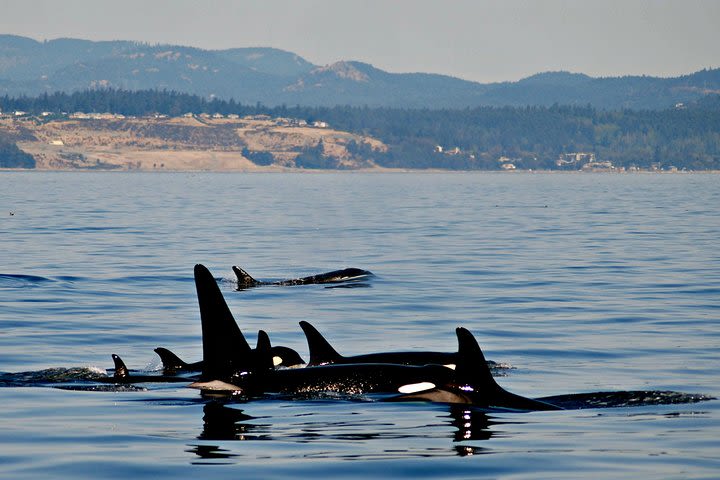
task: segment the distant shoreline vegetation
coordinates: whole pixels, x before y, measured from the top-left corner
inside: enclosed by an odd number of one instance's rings
[[[244,105],[232,100],[206,99],[196,95],[164,90],[140,90],[93,89],[80,92],[45,94],[34,97],[0,97],[0,111],[4,116],[25,114],[48,119],[76,112],[110,113],[131,116],[165,115],[175,117],[188,114],[253,115],[301,119],[309,123],[322,121],[339,130],[375,137],[388,146],[387,151],[373,150],[364,144],[349,145],[352,154],[366,158],[380,167],[418,169],[487,170],[720,170],[720,94],[710,94],[691,104],[679,104],[667,110],[599,110],[589,106],[482,107],[459,109],[376,108],[343,106],[325,107]],[[0,131],[0,168],[34,168],[33,159],[16,148],[17,133]],[[259,164],[267,164],[269,159],[262,157]]]

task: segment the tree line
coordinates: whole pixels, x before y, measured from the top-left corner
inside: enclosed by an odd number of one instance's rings
[[[289,106],[268,107],[261,104],[249,105],[216,98],[209,99],[176,91],[156,90],[133,91],[112,89],[101,89],[78,92],[46,94],[35,97],[0,97],[0,110],[6,113],[19,110],[34,114],[56,112],[115,113],[132,116],[159,114],[174,116],[190,113],[253,115],[264,114],[274,117],[285,117],[328,122],[333,128],[376,137],[389,146],[387,152],[374,151],[364,144],[350,144],[351,152],[383,166],[409,168],[498,169],[503,163],[524,169],[578,169],[583,165],[572,163],[558,165],[559,156],[570,153],[590,153],[597,162],[611,162],[615,167],[671,168],[698,170],[720,169],[720,95],[710,95],[691,105],[681,105],[665,110],[601,110],[588,106],[481,107],[462,109],[415,109],[354,107],[348,106],[326,107]],[[267,163],[268,159],[263,157],[257,161]]]

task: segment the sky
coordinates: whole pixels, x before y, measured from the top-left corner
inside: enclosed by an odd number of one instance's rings
[[[342,60],[362,61],[389,72],[422,72],[443,74],[480,82],[515,81],[540,72],[561,70],[601,77],[629,75],[675,76],[720,66],[720,0],[385,0],[235,0],[0,0],[0,33],[27,36],[41,41],[64,37],[94,40],[132,40],[156,44],[173,44],[210,49],[245,47],[273,47],[293,52],[319,66]]]

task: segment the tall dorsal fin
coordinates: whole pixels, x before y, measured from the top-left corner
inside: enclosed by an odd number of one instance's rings
[[[457,383],[477,387],[498,389],[502,388],[495,382],[483,353],[472,333],[463,327],[457,327],[456,332],[458,340],[458,349],[457,362],[455,370]]]
[[[304,332],[307,340],[310,358],[307,366],[321,365],[340,362],[344,359],[315,328],[309,323],[305,321],[299,321],[300,325]]]
[[[460,327],[456,329],[459,344],[457,365],[455,369],[457,388],[466,394],[472,403],[478,406],[496,407],[520,410],[560,410],[561,408],[546,402],[524,397],[507,391],[497,384],[492,375],[482,351],[473,335],[467,329]]]
[[[237,284],[239,289],[248,288],[256,286],[262,283],[258,281],[241,268],[236,266],[231,266],[237,278]]]
[[[163,368],[167,370],[173,370],[186,369],[188,366],[188,364],[179,358],[176,354],[171,351],[163,347],[159,347],[154,349],[154,350],[160,357],[163,364]]]
[[[129,376],[129,372],[123,360],[116,354],[112,354],[112,358],[114,363],[115,369],[113,377],[116,378],[126,378]]]
[[[214,380],[227,378],[240,371],[249,371],[252,365],[252,353],[250,347],[234,319],[227,304],[224,299],[215,279],[205,266],[197,264],[194,269],[194,274],[201,317],[203,350],[203,362],[202,379],[207,380]]]

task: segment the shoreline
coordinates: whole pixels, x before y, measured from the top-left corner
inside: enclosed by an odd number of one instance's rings
[[[499,170],[469,170],[386,168],[382,167],[351,169],[313,169],[282,167],[270,167],[258,166],[257,168],[243,169],[139,169],[129,170],[125,169],[61,168],[0,168],[1,173],[9,172],[78,173],[107,173],[130,174],[140,173],[161,174],[192,173],[250,174],[382,174],[386,173],[395,174],[419,173],[424,174],[476,174],[531,175],[535,174],[546,175],[595,175],[599,174],[626,175],[667,175],[720,174],[720,170],[666,171],[641,170],[631,171],[586,171],[576,170],[572,171],[552,170],[517,170],[513,171]]]
[[[314,126],[295,124],[289,119],[252,116],[242,118],[130,117],[101,116],[97,118],[70,117],[43,121],[33,118],[0,118],[0,130],[15,136],[18,149],[34,158],[36,170],[217,171],[284,171],[314,165],[332,170],[375,169],[374,162],[362,158],[351,150],[360,147],[381,152],[388,148],[375,138],[334,129],[328,125]]]

